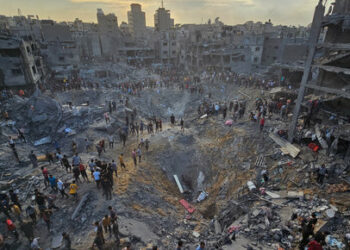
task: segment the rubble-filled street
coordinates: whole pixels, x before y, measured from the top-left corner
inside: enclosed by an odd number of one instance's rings
[[[119,26],[115,14],[105,15],[101,8],[97,10],[98,24],[81,22],[78,18],[72,23],[21,16],[0,16],[0,249],[59,249],[63,250],[78,249],[136,249],[189,249],[280,250],[284,249],[319,250],[350,249],[350,166],[349,57],[348,34],[349,30],[350,0],[337,0],[332,4],[320,0],[315,8],[313,21],[308,27],[274,26],[270,21],[231,26],[223,24],[218,18],[205,24],[175,25],[164,5],[155,11],[155,27],[146,27],[145,14],[139,4],[131,4],[127,24],[123,21]]]

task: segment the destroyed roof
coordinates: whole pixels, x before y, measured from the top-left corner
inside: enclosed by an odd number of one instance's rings
[[[318,65],[314,65],[314,66],[326,71],[336,73],[342,73],[348,75],[350,75],[350,68],[343,68],[334,66]]]
[[[316,59],[315,61],[316,63],[324,65],[329,63],[334,62],[343,58],[350,56],[350,52],[335,52],[331,53],[322,57]]]
[[[322,25],[325,26],[332,25],[336,25],[342,23],[345,19],[349,19],[350,17],[350,16],[348,13],[347,15],[341,14],[333,14],[331,15],[325,16],[323,19]]]

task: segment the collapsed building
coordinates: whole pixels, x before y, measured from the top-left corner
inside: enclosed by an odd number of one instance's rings
[[[114,206],[118,215],[120,243],[106,237],[105,248],[114,249],[131,244],[136,249],[151,249],[155,244],[162,249],[175,248],[177,241],[182,240],[189,250],[204,240],[209,249],[295,249],[302,240],[301,223],[315,213],[318,219],[313,229],[314,234],[330,232],[326,241],[329,247],[344,248],[349,227],[350,206],[348,197],[350,185],[348,160],[349,152],[348,88],[347,29],[348,1],[337,0],[330,14],[324,17],[324,6],[321,0],[316,10],[314,25],[310,29],[299,27],[274,27],[271,22],[228,26],[218,20],[199,25],[185,25],[175,28],[169,12],[160,8],[165,24],[158,26],[159,31],[149,30],[152,38],[142,41],[134,32],[144,31],[143,21],[129,33],[129,25],[118,26],[117,16],[98,10],[99,24],[87,24],[78,19],[71,23],[57,23],[50,20],[29,22],[40,29],[33,37],[40,36],[40,46],[31,48],[32,41],[7,36],[0,41],[0,59],[2,83],[24,83],[33,86],[41,81],[27,78],[25,69],[33,73],[33,63],[40,52],[50,69],[50,80],[44,83],[48,86],[28,97],[13,96],[1,102],[6,114],[0,122],[0,161],[2,198],[11,188],[18,194],[20,202],[26,206],[37,200],[35,188],[41,191],[49,198],[56,195],[54,188],[50,188],[39,168],[32,167],[28,155],[32,150],[37,154],[38,166],[47,168],[49,173],[69,185],[75,178],[71,172],[65,170],[57,156],[62,153],[71,161],[77,152],[85,165],[93,160],[109,163],[118,161],[117,155],[124,153],[126,169],[118,165],[111,199],[104,199],[98,182],[85,181],[78,183],[78,202],[56,196],[58,209],[52,213],[52,231],[46,229],[44,222],[40,219],[33,233],[41,236],[40,243],[44,248],[64,248],[62,232],[70,233],[74,248],[83,249],[91,248],[98,229],[91,226],[109,213],[108,206]],[[9,236],[4,240],[12,249],[29,247],[20,229],[20,241],[2,227],[0,233]],[[285,134],[293,118],[303,134],[299,139],[293,135],[294,144],[287,142]],[[302,126],[310,108],[310,99],[312,104],[321,99],[320,112],[315,112],[310,127]],[[8,73],[8,64],[23,68],[23,74],[17,79]],[[291,108],[282,115],[282,105],[291,107],[296,99],[296,106],[303,110],[301,114],[291,114]],[[281,80],[278,88],[271,88],[265,81],[277,75]],[[321,184],[318,170],[324,163],[329,173]],[[135,131],[134,120],[138,123],[142,121],[149,131]],[[327,27],[324,38],[326,42],[322,44],[317,34],[321,27]],[[9,136],[15,140],[18,163],[8,141]],[[133,159],[133,151],[140,146],[142,150],[142,157]],[[150,148],[143,147],[141,138],[150,141]],[[143,19],[143,14],[136,5],[137,18]],[[99,152],[102,139],[109,146]],[[266,124],[262,124],[259,115],[266,114]],[[177,117],[174,124],[167,122],[173,114]],[[301,88],[305,83],[308,90],[306,98]],[[125,129],[128,140],[124,146],[122,140]],[[150,66],[158,63],[162,70],[155,70]],[[243,111],[242,117],[237,117],[237,110]],[[26,136],[26,142],[20,136],[20,132]],[[163,121],[163,128],[159,126],[159,120]],[[49,88],[56,83],[59,88]],[[318,50],[314,57],[313,48]]]

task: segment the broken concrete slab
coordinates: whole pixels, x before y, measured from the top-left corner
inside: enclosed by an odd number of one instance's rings
[[[79,203],[73,213],[71,217],[71,220],[74,220],[78,215],[81,209],[84,205],[88,199],[90,194],[91,193],[86,193],[81,199],[79,202]]]
[[[288,191],[287,194],[287,198],[302,198],[304,196],[304,192],[302,191]]]
[[[177,175],[173,175],[176,183],[178,187],[181,194],[184,193],[183,187],[182,186],[179,180]]]
[[[51,137],[50,136],[46,136],[48,137],[45,137],[35,141],[34,144],[34,146],[38,146],[51,143],[52,141]]]
[[[272,133],[270,133],[269,136],[272,140],[280,146],[282,151],[285,153],[285,152],[292,156],[294,158],[296,158],[300,152],[300,149],[292,144],[286,140],[280,137],[276,134]]]

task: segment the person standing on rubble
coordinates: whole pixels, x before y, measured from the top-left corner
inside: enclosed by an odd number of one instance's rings
[[[107,235],[108,231],[111,236],[112,232],[111,223],[111,218],[107,215],[106,214],[102,220],[102,223],[104,230]]]
[[[101,180],[101,176],[100,176],[101,174],[99,170],[97,168],[93,173],[94,179],[96,183],[97,188],[99,189],[100,187]]]
[[[139,163],[141,163],[142,153],[140,145],[139,145],[137,150],[136,151],[137,157],[138,155]]]
[[[78,198],[77,192],[78,186],[77,186],[75,181],[73,179],[73,181],[70,185],[70,187],[69,194],[73,196],[75,200],[76,202]]]
[[[143,134],[144,126],[145,126],[142,120],[141,119],[140,126],[140,132],[142,136]]]
[[[150,142],[148,139],[148,137],[145,141],[145,148],[148,153]]]
[[[72,152],[74,156],[77,152],[77,145],[75,141],[73,141],[72,144]]]
[[[50,209],[45,209],[45,210],[42,215],[42,217],[43,219],[46,224],[48,231],[51,232],[51,220],[52,210]]]
[[[264,131],[263,130],[265,125],[265,118],[263,115],[262,118],[261,117],[259,124],[260,122],[260,133]]]
[[[69,163],[68,159],[66,155],[64,155],[62,159],[63,164],[65,167],[67,172],[71,172],[72,170],[72,168],[70,164]]]
[[[112,171],[115,173],[116,177],[118,177],[117,166],[117,165],[114,160],[112,160],[111,167]]]
[[[20,162],[18,154],[16,148],[15,143],[11,136],[9,136],[9,145],[12,150],[15,157],[18,163],[19,162]]]
[[[82,177],[82,178],[88,182],[89,182],[88,176],[86,172],[86,168],[84,164],[80,163],[79,167],[80,173]]]
[[[73,166],[73,175],[76,183],[81,183],[80,176],[79,178],[80,174],[80,171],[79,166],[75,166],[74,168]]]
[[[108,137],[109,145],[109,149],[113,149],[114,147],[114,139],[113,135],[109,135]]]
[[[25,211],[26,211],[26,215],[30,217],[33,223],[36,224],[37,220],[36,216],[37,214],[37,213],[34,207],[30,205],[28,205],[28,206]]]
[[[118,248],[120,244],[119,232],[119,229],[117,221],[113,221],[111,222],[112,224],[112,232],[115,238],[115,243]]]
[[[321,168],[318,169],[317,176],[317,182],[321,185],[323,185],[324,181],[324,178],[327,176],[328,172],[325,166],[325,164],[322,164]]]
[[[26,143],[27,142],[25,137],[24,134],[23,129],[18,129],[17,127],[18,137],[18,138],[22,140],[22,142]]]
[[[102,245],[101,243],[101,247],[105,242],[104,238],[102,225],[97,221],[94,224],[95,227],[94,230],[96,233],[96,237],[98,237],[101,241]]]
[[[31,150],[31,152],[28,157],[33,167],[34,168],[38,167],[38,163],[37,156],[35,155],[33,150]]]
[[[57,183],[57,187],[63,199],[64,197],[68,198],[68,196],[65,192],[65,186],[63,182],[61,182],[63,181],[59,179]]]
[[[52,176],[54,175],[49,175],[48,181],[49,181],[51,188],[54,192],[57,192],[57,182],[56,177]]]
[[[47,168],[43,167],[41,167],[43,178],[44,176],[44,183],[46,188],[47,188],[49,184],[49,180],[48,177],[49,179],[49,174]]]
[[[135,168],[137,165],[137,155],[136,150],[135,148],[132,152],[132,157],[134,164]]]
[[[47,162],[48,160],[49,165],[50,165],[55,162],[54,161],[52,154],[48,151],[46,151],[45,155]]]
[[[104,117],[107,125],[110,121],[109,113],[107,111],[104,115]]]
[[[180,121],[181,131],[184,132],[184,121],[182,117]]]
[[[314,235],[314,228],[317,223],[316,213],[312,213],[311,217],[307,223],[307,220],[305,219],[304,218],[301,224],[302,228],[302,239],[299,245],[299,249],[302,250],[304,250],[305,246],[308,244],[310,235],[311,236]]]
[[[80,165],[81,161],[81,159],[79,155],[78,154],[77,152],[73,157],[72,159],[72,163],[73,167],[76,167]]]
[[[324,236],[321,234],[316,234],[313,240],[309,242],[307,246],[308,246],[307,250],[322,250],[323,248],[321,243],[323,240]]]
[[[71,247],[71,240],[69,234],[65,232],[62,233],[64,250],[69,250],[73,249]]]
[[[175,124],[175,117],[173,113],[170,118],[171,124],[173,127]]]
[[[46,197],[40,192],[36,189],[34,190],[35,196],[35,200],[38,206],[40,213],[41,215],[43,212],[46,208]]]
[[[19,201],[18,195],[11,189],[10,191],[9,189],[9,195],[11,200],[13,204],[17,205],[22,212],[22,208],[21,205]]]
[[[123,157],[123,153],[121,153],[119,157],[120,166],[125,169],[126,169],[126,165],[125,165]]]
[[[7,218],[6,221],[6,223],[8,231],[14,235],[16,240],[18,240],[19,236],[19,235],[17,231],[16,226],[11,219]]]
[[[112,198],[112,184],[110,180],[111,179],[107,177],[109,176],[103,175],[101,179],[101,183],[103,192],[103,194],[106,198],[106,200],[111,200]]]

